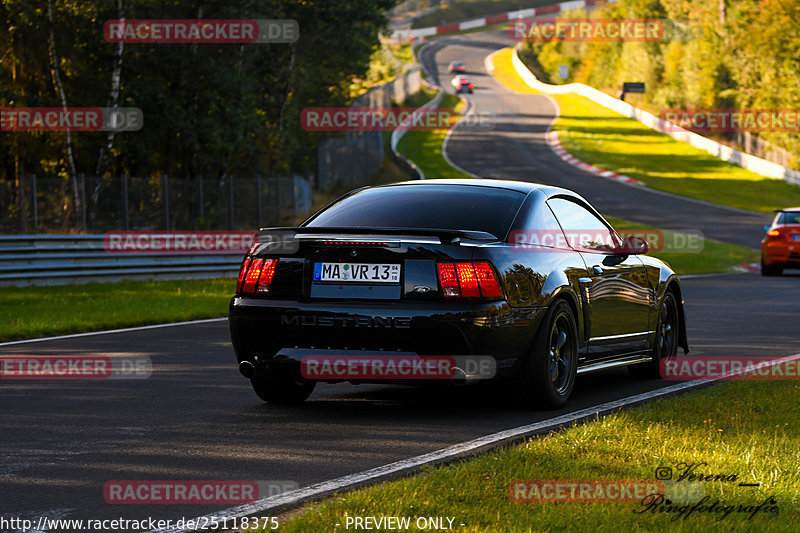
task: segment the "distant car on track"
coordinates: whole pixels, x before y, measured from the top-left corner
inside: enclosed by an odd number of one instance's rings
[[[449,65],[447,65],[447,72],[453,73],[454,72],[458,73],[459,72],[466,72],[466,68],[464,66],[464,61],[451,61]]]
[[[496,377],[512,380],[513,399],[521,406],[561,407],[568,401],[578,374],[627,365],[634,375],[658,377],[660,361],[675,357],[679,346],[688,351],[680,281],[666,263],[645,255],[647,243],[635,237],[625,241],[587,201],[569,190],[526,182],[475,179],[469,180],[443,179],[360,188],[341,197],[295,228],[265,228],[243,261],[236,290],[229,307],[229,328],[240,371],[263,400],[276,403],[303,402],[319,382],[355,381],[349,378],[310,380],[299,371],[304,357],[320,354],[376,354],[377,358],[403,352],[414,357],[472,355],[490,356],[496,364]],[[466,370],[452,382],[470,381]]]
[[[473,92],[474,87],[468,77],[461,75],[452,77],[451,84],[455,89],[457,93],[465,92],[469,93]]]
[[[766,233],[761,242],[761,273],[765,276],[780,276],[785,268],[800,268],[800,207],[777,210],[771,225],[765,227]]]

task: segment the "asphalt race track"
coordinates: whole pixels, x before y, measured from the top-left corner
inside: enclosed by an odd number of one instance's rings
[[[39,381],[0,381],[0,454],[0,498],[3,517],[99,518],[191,518],[228,506],[170,505],[108,505],[103,498],[103,485],[110,480],[289,480],[303,486],[378,466],[483,435],[665,386],[671,382],[632,379],[624,369],[580,377],[567,410],[528,412],[511,408],[498,384],[427,390],[390,386],[320,385],[305,405],[290,407],[263,405],[236,369],[225,321],[2,346],[0,354],[146,356],[153,362],[152,378],[139,380]],[[505,44],[499,34],[469,34],[432,44],[424,59],[444,77],[449,60],[464,59],[478,90],[471,97],[477,108],[487,106],[501,118],[497,128],[489,133],[456,132],[449,143],[449,157],[472,172],[490,177],[533,180],[567,186],[583,194],[605,213],[675,229],[698,228],[710,237],[757,247],[765,218],[661,196],[592,176],[565,164],[550,152],[542,136],[555,111],[545,97],[514,95],[486,75],[482,58]],[[753,273],[687,278],[684,283],[690,343],[696,355],[787,355],[800,353],[795,321],[800,312],[800,275],[766,279]]]
[[[545,132],[556,116],[556,106],[548,97],[537,95],[524,95],[511,92],[486,72],[484,58],[499,49],[511,46],[507,31],[499,30],[494,32],[473,33],[435,41],[428,46],[421,57],[426,68],[448,92],[452,92],[446,65],[457,58],[465,63],[467,75],[475,85],[474,93],[468,97],[475,113],[488,112],[496,118],[496,125],[492,131],[476,131],[461,127],[455,129],[448,143],[447,152],[451,160],[461,167],[483,177],[531,181],[569,188],[584,196],[602,213],[668,229],[698,229],[708,238],[759,248],[764,225],[771,223],[771,216],[704,204],[638,187],[623,185],[580,170],[564,162],[553,153],[545,140]]]

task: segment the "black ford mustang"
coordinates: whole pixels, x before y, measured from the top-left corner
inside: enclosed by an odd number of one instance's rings
[[[337,381],[331,377],[316,380],[301,372],[301,359],[318,354],[390,356],[399,353],[420,356],[492,356],[498,377],[513,379],[514,398],[523,406],[561,407],[569,400],[577,374],[626,365],[634,375],[658,377],[660,361],[688,348],[680,283],[674,272],[664,262],[645,255],[648,243],[635,237],[623,240],[586,200],[569,190],[526,182],[448,179],[409,182],[357,189],[339,198],[296,228],[265,228],[243,261],[236,292],[229,306],[230,333],[239,368],[262,400],[277,403],[304,402],[318,381]],[[468,377],[466,370],[457,374],[462,383]]]

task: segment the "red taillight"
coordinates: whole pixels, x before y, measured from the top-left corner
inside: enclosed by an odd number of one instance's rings
[[[247,272],[251,258],[246,256],[242,264],[238,277],[236,291],[241,293],[243,281]]]
[[[474,88],[473,84],[471,83],[467,86],[469,86],[469,88]]]
[[[783,236],[779,229],[772,229],[767,232],[767,236],[769,237],[776,238],[782,238]]]
[[[255,259],[247,258],[243,263],[238,280],[237,291],[244,294],[248,294],[265,293],[270,292],[271,285],[275,270],[277,260],[271,259]]]
[[[480,290],[478,284],[478,280],[472,263],[458,263],[455,265],[461,292],[461,297],[480,297]]]
[[[272,280],[274,274],[277,261],[269,259],[264,262],[255,292],[266,293],[270,291]]]
[[[460,293],[454,265],[451,263],[440,263],[438,266],[439,278],[442,289],[443,295],[447,297],[460,296]]]
[[[502,292],[497,277],[488,262],[471,263],[465,262],[463,263],[439,263],[438,267],[439,277],[443,295],[447,297],[465,297],[502,298]]]
[[[245,277],[242,289],[242,293],[254,293],[257,281],[259,277],[264,260],[262,259],[252,259],[250,267]]]
[[[488,298],[498,298],[502,297],[502,290],[491,266],[485,262],[480,262],[474,264],[478,282],[482,296]]]

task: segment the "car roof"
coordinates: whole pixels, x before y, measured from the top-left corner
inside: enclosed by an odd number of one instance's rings
[[[444,179],[430,179],[409,181],[392,183],[378,186],[383,187],[414,185],[426,185],[430,184],[468,186],[499,188],[514,190],[526,194],[536,190],[540,190],[544,192],[549,196],[561,193],[576,196],[574,192],[569,190],[550,186],[539,183],[513,180],[454,178],[446,178]]]
[[[776,213],[787,212],[800,212],[800,207],[789,207],[791,208],[786,208],[776,209],[775,211]]]

